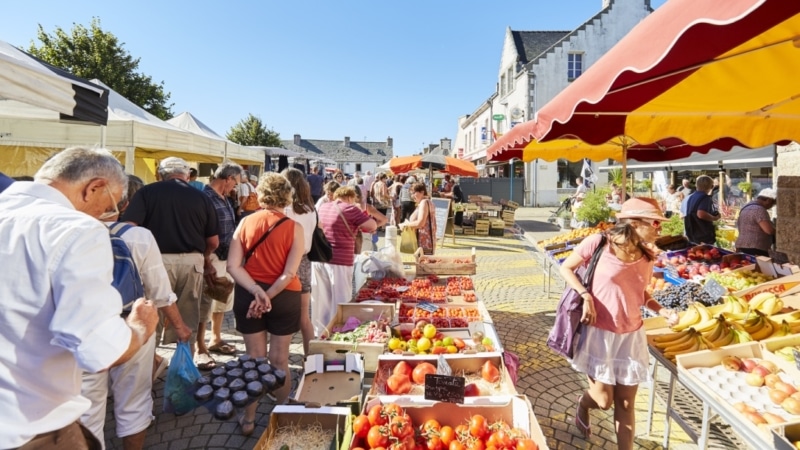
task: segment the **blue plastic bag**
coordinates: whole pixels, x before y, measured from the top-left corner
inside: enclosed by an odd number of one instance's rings
[[[179,342],[170,363],[165,384],[163,408],[164,412],[180,415],[188,413],[200,405],[194,397],[195,386],[194,383],[200,377],[200,373],[193,361],[192,354],[188,342]]]

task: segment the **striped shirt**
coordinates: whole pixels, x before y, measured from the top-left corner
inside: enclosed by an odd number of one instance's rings
[[[210,185],[206,185],[202,191],[209,197],[217,215],[219,226],[219,245],[218,249],[227,249],[230,245],[235,227],[235,217],[233,209],[227,199],[221,197]]]

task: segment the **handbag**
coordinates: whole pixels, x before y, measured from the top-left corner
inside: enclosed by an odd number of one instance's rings
[[[556,310],[555,322],[548,335],[547,344],[553,351],[566,358],[573,359],[574,347],[577,342],[576,336],[580,334],[583,298],[574,288],[568,287],[563,293]],[[606,236],[603,235],[587,266],[580,266],[575,273],[581,280],[582,284],[590,293],[595,269],[606,242]]]
[[[283,217],[270,227],[265,233],[245,254],[243,261],[243,265],[251,257],[255,250],[268,236],[276,227],[288,219],[288,217]]]
[[[319,220],[318,213],[315,211],[317,219],[317,223],[312,234],[312,238],[311,247],[307,255],[307,256],[310,261],[327,263],[333,258],[333,249],[324,232],[319,226]]]
[[[358,236],[351,230],[349,225],[341,210],[337,204],[336,206],[337,210],[345,225],[349,233],[354,239],[354,254],[360,254],[362,249],[363,239],[359,231]]]
[[[400,250],[401,253],[413,254],[418,248],[416,232],[413,228],[409,227],[404,227],[401,233]]]

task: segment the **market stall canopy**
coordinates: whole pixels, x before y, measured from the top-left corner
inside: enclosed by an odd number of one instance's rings
[[[690,156],[657,162],[627,164],[627,171],[676,170],[696,170],[713,168],[722,170],[731,169],[743,169],[768,168],[773,166],[775,159],[775,145],[751,149],[737,146],[728,151],[718,150],[712,150],[705,154],[694,154]],[[599,171],[621,169],[621,165],[613,165],[609,166],[600,166]]]
[[[271,156],[277,156],[298,157],[305,158],[305,156],[297,152],[282,148],[278,147],[252,146],[251,148],[261,151],[266,155]]]
[[[207,137],[224,143],[224,147],[223,156],[232,160],[238,163],[252,165],[252,163],[264,164],[264,153],[257,149],[232,142],[219,135],[213,130],[202,122],[195,116],[189,112],[184,112],[166,121],[168,123],[179,128],[198,135]]]
[[[18,102],[60,114],[60,119],[103,125],[107,122],[108,95],[105,89],[66,71],[46,63],[28,54],[5,42],[0,41],[0,101],[13,103]]]
[[[780,0],[728,0],[721,2],[689,0],[670,0],[642,21],[584,73],[538,111],[535,122],[518,125],[509,132],[511,142],[533,138],[542,141],[565,138],[577,138],[592,144],[602,144],[622,134],[645,144],[672,137],[678,138],[691,145],[702,145],[722,137],[733,138],[746,147],[758,147],[786,140],[800,140],[800,105],[796,79],[800,69],[800,2]]]
[[[416,169],[426,169],[434,171],[438,171],[455,175],[470,177],[478,177],[477,167],[471,162],[448,156],[438,153],[433,152],[425,155],[420,155],[400,157],[394,157],[389,162],[389,169],[394,173],[406,173]]]

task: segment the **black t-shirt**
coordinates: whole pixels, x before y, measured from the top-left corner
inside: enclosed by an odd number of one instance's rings
[[[155,183],[142,187],[133,197],[121,220],[132,222],[151,230],[162,254],[204,252],[206,247],[206,238],[218,235],[218,221],[213,205],[204,193],[181,180],[174,179]]]
[[[712,199],[708,194],[700,191],[696,191],[687,200],[686,216],[684,219],[685,233],[688,239],[692,242],[709,244],[713,245],[716,240],[714,223],[697,217],[697,212],[701,210],[713,215],[716,215],[716,209],[713,204]]]
[[[459,184],[455,184],[452,189],[452,198],[455,203],[462,203],[463,201],[463,194],[462,192]]]

